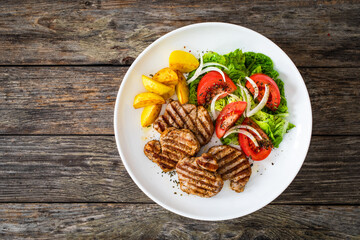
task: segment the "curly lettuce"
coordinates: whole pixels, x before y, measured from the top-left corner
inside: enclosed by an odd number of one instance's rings
[[[274,147],[277,148],[282,141],[285,134],[287,132],[294,127],[296,126],[294,125],[284,118],[278,115],[272,115],[262,111],[260,111],[250,118],[258,124],[261,129],[265,132],[272,142]]]

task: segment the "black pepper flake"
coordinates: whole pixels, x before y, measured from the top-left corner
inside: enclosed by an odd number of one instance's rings
[[[174,176],[175,175],[175,171],[171,171],[169,172],[166,173],[170,176],[170,178]]]
[[[274,165],[274,163],[270,163],[273,165]]]
[[[177,194],[177,192],[174,192],[174,194]]]
[[[155,75],[151,74],[148,76],[152,77]]]
[[[250,166],[251,166],[252,168],[253,164],[252,162]]]

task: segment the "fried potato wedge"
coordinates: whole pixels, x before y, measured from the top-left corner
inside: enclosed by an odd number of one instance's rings
[[[190,72],[194,70],[199,67],[199,62],[194,55],[191,54],[191,53],[180,50],[175,50],[170,54],[169,61],[169,65],[172,70],[178,70],[184,73]]]
[[[142,81],[145,88],[147,90],[150,92],[155,93],[159,95],[163,95],[170,92],[172,89],[172,88],[166,85],[156,81],[144,75],[142,75]]]
[[[162,105],[160,104],[156,104],[158,105],[154,105],[146,106],[143,110],[141,116],[141,125],[142,127],[146,127],[153,123],[157,118],[159,115],[161,111]]]
[[[164,104],[165,102],[164,98],[157,94],[148,92],[144,92],[137,95],[135,97],[133,105],[134,108],[140,108],[152,105],[159,104]]]
[[[180,103],[183,104],[187,103],[189,100],[189,88],[188,88],[186,80],[184,76],[180,71],[176,71],[179,80],[177,85],[176,86],[176,94]]]
[[[165,94],[161,95],[165,100],[169,99],[171,97],[175,94],[175,85],[170,85],[171,88],[172,86],[172,90],[169,92]]]
[[[169,86],[170,85],[176,85],[178,82],[178,77],[176,73],[171,68],[167,67],[160,70],[154,75],[153,80],[157,81],[158,82],[162,83]]]

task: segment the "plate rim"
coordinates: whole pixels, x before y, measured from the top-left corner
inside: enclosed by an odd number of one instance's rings
[[[272,202],[286,190],[298,174],[305,161],[310,146],[312,135],[312,130],[313,120],[311,103],[308,91],[305,82],[298,69],[292,60],[278,45],[268,38],[260,33],[246,27],[240,25],[222,22],[203,22],[188,25],[178,28],[165,34],[157,39],[149,45],[138,55],[125,74],[121,83],[118,91],[114,108],[114,114],[113,121],[116,144],[117,148],[123,164],[127,172],[138,187],[153,201],[169,211],[188,218],[205,221],[218,221],[229,220],[242,217],[255,212],[261,209]],[[125,88],[123,83],[128,79],[128,77],[137,63],[154,45],[166,38],[185,30],[202,26],[206,26],[215,25],[229,26],[240,28],[246,31],[250,31],[262,36],[276,46],[290,61],[297,71],[302,81],[303,86],[306,91],[306,96],[309,107],[309,118],[310,122],[309,131],[309,136],[307,139],[306,146],[304,143],[304,154],[302,162],[297,169],[295,174],[284,189],[282,189],[275,194],[271,201],[257,206],[255,210],[251,210],[241,215],[235,216],[234,214],[230,217],[211,217],[207,218],[185,213],[171,207],[163,203],[141,185],[135,175],[130,168],[125,160],[124,154],[122,152],[119,138],[120,132],[119,134],[117,125],[118,119],[120,97]]]

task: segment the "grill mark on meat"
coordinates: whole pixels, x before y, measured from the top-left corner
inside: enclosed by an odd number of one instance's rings
[[[166,110],[164,111],[168,114],[167,115],[163,115],[166,120],[168,124],[168,127],[174,126],[172,127],[180,128],[175,119],[175,116],[174,116]]]
[[[221,173],[222,176],[224,180],[231,179],[229,178],[234,178],[236,175],[237,174],[250,167],[250,164],[242,163],[238,164],[237,164],[223,173]]]
[[[246,184],[250,178],[251,172],[251,168],[250,164],[248,160],[241,151],[229,146],[223,145],[221,146],[216,146],[209,149],[208,153],[213,155],[218,161],[219,167],[217,171],[221,176],[223,180],[230,180],[230,185],[231,189],[237,192],[243,192]]]
[[[230,162],[230,161],[235,159],[236,157],[240,155],[240,154],[236,153],[238,152],[233,151],[229,151],[227,155],[226,155],[221,158],[216,157],[219,155],[215,155],[215,156],[218,160],[219,166],[219,168],[221,168],[226,164]]]
[[[164,168],[168,169],[172,169],[176,166],[177,162],[174,161],[169,158],[164,156],[165,155],[160,155],[159,157],[159,161],[157,161],[158,164]]]
[[[244,178],[249,178],[248,174],[250,173],[251,175],[251,168],[250,168],[243,170],[235,175],[233,179],[234,181],[238,181]]]
[[[227,169],[232,168],[233,165],[237,163],[239,164],[243,162],[244,160],[240,157],[243,156],[237,152],[234,152],[228,155],[220,161],[219,165],[221,169],[225,168]],[[245,160],[247,160],[246,158]],[[241,158],[241,161],[240,159]]]
[[[189,119],[191,119],[191,121],[194,126],[194,130],[192,130],[195,134],[199,141],[201,145],[205,145],[207,141],[208,140],[210,140],[211,136],[209,139],[206,138],[206,136],[203,136],[200,130],[197,122],[198,116],[198,108],[194,108],[188,115]],[[208,122],[211,124],[212,124],[212,122]]]
[[[170,164],[168,165],[174,165],[175,164],[176,166],[177,162],[178,161],[175,161],[165,155],[160,155],[160,159],[164,161],[161,162],[166,162]]]
[[[192,104],[186,104],[182,105],[177,101],[172,101],[166,106],[164,115],[159,116],[154,123],[154,128],[161,133],[167,128],[171,127],[180,128],[185,128],[190,130],[193,132],[200,143],[200,145],[204,145],[209,142],[213,134],[214,130],[214,126],[209,114],[205,108],[201,106],[197,107]],[[161,123],[164,122],[164,124]]]
[[[210,183],[208,183],[202,180],[198,180],[195,176],[193,176],[187,172],[183,169],[182,168],[178,168],[177,172],[181,174],[182,175],[181,178],[188,181],[188,183],[192,183],[192,184],[201,188],[209,190],[213,190],[213,188],[217,188],[217,185],[214,185]]]
[[[178,151],[182,153],[184,155],[189,155],[188,153],[192,154],[189,152],[195,152],[196,149],[188,147],[188,146],[180,142],[175,143],[177,144],[165,143],[163,143],[163,146],[169,148],[169,150],[176,151],[174,152]]]
[[[197,192],[200,192],[205,194],[209,192],[214,193],[215,193],[218,188],[219,187],[214,186],[213,188],[205,188],[201,186],[200,186],[192,181],[188,181],[187,183],[187,187],[188,186],[193,190]]]
[[[173,119],[176,123],[177,124],[177,128],[184,128],[184,123],[182,119],[179,115],[176,110],[176,107],[173,106],[172,101],[166,108],[166,113],[168,113]],[[180,117],[175,117],[178,116]]]
[[[182,184],[181,187],[183,191],[187,191],[183,188],[189,189],[194,192],[206,197],[210,197],[206,195],[210,194],[208,193],[216,194],[221,186],[222,185],[210,187],[208,188],[204,188],[204,187],[200,185],[193,181],[194,180],[189,181],[189,179],[186,179],[186,184]]]
[[[178,161],[185,157],[190,157],[196,154],[200,149],[200,145],[196,137],[190,130],[186,129],[167,128],[162,134],[159,141],[155,140],[149,141],[144,147],[144,153],[150,160],[159,165],[162,170],[166,172],[174,169]]]
[[[156,154],[153,154],[154,159],[151,159],[151,160],[159,165],[164,171],[170,169],[170,170],[174,168],[176,165],[178,163],[165,156],[164,155],[155,153]]]
[[[218,162],[220,166],[220,162],[221,164],[223,158],[233,153],[235,150],[231,148],[232,149],[228,149],[224,146],[220,146],[217,148],[215,148],[216,150],[213,150],[214,148],[210,148],[208,152],[209,153],[213,155],[214,157],[218,159]],[[220,150],[216,151],[218,149]]]
[[[172,116],[168,116],[162,115],[162,119],[161,117],[163,124],[164,122],[165,127],[163,131],[167,129],[166,128],[170,127],[173,123],[173,121],[171,117]]]
[[[204,153],[206,154],[202,154],[202,156],[197,158],[196,161],[197,165],[202,168],[209,171],[214,172],[218,169],[219,166],[216,159],[210,154]]]
[[[183,166],[188,168],[190,170],[191,168],[193,174],[200,177],[203,176],[204,176],[209,180],[213,180],[217,178],[210,172],[209,171],[205,171],[202,169],[196,163],[196,161],[194,161],[194,165],[186,163]]]
[[[196,112],[197,107],[195,105],[191,104],[186,104],[182,105],[182,106],[186,112],[188,114],[189,114],[193,111],[195,110]]]
[[[218,146],[215,148],[210,148],[208,152],[209,153],[216,157],[217,158],[221,158],[221,156],[218,156],[218,153],[222,153],[220,152],[225,149],[224,148],[223,146]]]
[[[162,144],[170,144],[171,146],[176,145],[180,147],[182,148],[180,149],[185,149],[189,151],[193,151],[194,149],[194,147],[190,147],[192,143],[193,144],[194,144],[194,140],[186,138],[185,138],[182,136],[176,136],[176,140],[175,143],[173,138],[165,137],[164,136],[161,140]]]
[[[198,165],[198,161],[205,160],[213,160],[215,165],[217,165],[215,158],[208,154],[204,154],[200,157],[194,158],[195,157],[190,158],[188,157],[183,159],[179,161],[176,167],[176,172],[177,170],[181,190],[188,193],[197,195],[203,197],[211,197],[215,195],[220,191],[223,186],[223,182],[219,174],[205,169]]]
[[[237,192],[241,192],[244,191],[245,186],[248,181],[249,181],[251,173],[251,168],[247,168],[249,169],[246,169],[237,174],[235,178],[234,178],[230,181],[230,185],[231,189]]]
[[[173,102],[175,106],[175,110],[183,121],[185,122],[184,127],[188,128],[189,129],[194,132],[198,132],[196,131],[196,127],[193,121],[186,111],[185,110],[180,104],[179,102],[175,101]]]
[[[196,177],[203,177],[207,179],[205,180],[212,181],[216,179],[217,178],[202,174],[206,171],[195,171],[198,170],[191,167],[188,166],[186,166],[190,168],[184,168],[179,166],[178,169],[180,169],[183,175],[184,173],[185,175],[194,178],[192,179],[196,179]]]
[[[179,148],[177,148],[169,144],[164,144],[163,147],[165,147],[165,150],[163,150],[164,154],[166,152],[172,154],[176,159],[176,157],[181,159],[182,159],[183,156],[187,156],[188,155],[187,152]]]
[[[198,118],[200,121],[200,122],[204,128],[206,132],[206,136],[212,135],[212,131],[213,125],[206,124],[206,122],[212,121],[210,117],[207,112],[207,111],[204,107],[200,106],[198,110]],[[209,128],[206,127],[208,126]]]
[[[207,136],[206,131],[201,121],[197,118],[196,121],[196,125],[198,130],[198,134],[201,138],[203,144],[205,144],[206,140],[207,140]]]
[[[161,133],[166,129],[168,125],[167,125],[166,121],[165,121],[163,116],[160,116],[163,118],[159,119],[159,122],[158,120],[157,124],[159,128]]]
[[[202,197],[207,197],[206,193],[207,192],[202,189],[199,189],[199,192],[197,189],[191,188],[186,185],[180,184],[180,186],[181,190],[189,194],[190,194],[191,190],[193,192],[191,193],[198,195]]]

